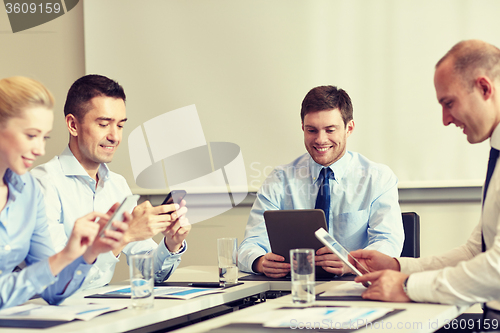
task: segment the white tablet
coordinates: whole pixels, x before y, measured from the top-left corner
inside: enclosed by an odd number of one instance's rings
[[[356,263],[360,268],[361,266],[366,273],[370,272],[353,257],[349,253],[343,246],[339,243],[323,228],[319,228],[315,233],[316,237],[328,248],[335,254],[339,257],[339,259],[353,271],[356,275],[360,276],[364,275],[360,271],[349,262],[348,257],[351,257]],[[366,282],[366,283],[362,283],[367,287],[372,284],[370,282]]]

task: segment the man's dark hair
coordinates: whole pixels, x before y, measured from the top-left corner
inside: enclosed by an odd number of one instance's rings
[[[350,97],[343,89],[338,89],[334,86],[320,86],[314,88],[309,91],[302,102],[301,115],[302,123],[306,114],[320,111],[338,109],[340,111],[345,125],[353,119],[353,109]]]
[[[115,81],[101,75],[86,75],[75,81],[68,91],[67,97],[64,108],[64,115],[72,114],[81,122],[84,118],[86,114],[90,109],[89,103],[92,98],[102,96],[110,97],[123,100],[125,103],[126,97],[123,88]]]

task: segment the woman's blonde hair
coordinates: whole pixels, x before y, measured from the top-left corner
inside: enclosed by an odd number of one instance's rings
[[[31,107],[45,107],[50,110],[52,110],[54,106],[54,98],[50,91],[37,81],[29,78],[17,76],[3,79],[0,80],[0,124],[4,123],[9,119],[13,117],[20,117],[25,109]]]

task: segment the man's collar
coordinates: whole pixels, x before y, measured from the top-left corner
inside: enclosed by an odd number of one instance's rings
[[[68,145],[66,147],[59,157],[59,159],[63,172],[67,176],[83,176],[90,177],[86,170],[83,167],[73,154]],[[98,175],[100,179],[104,181],[108,179],[109,175],[109,169],[105,163],[101,163],[98,170]]]
[[[496,148],[494,149],[500,150],[500,124],[498,125],[497,125],[495,129],[494,129],[490,138],[490,143],[491,147]]]
[[[342,179],[346,171],[352,156],[349,151],[346,151],[344,155],[338,160],[332,164],[328,166],[334,173],[334,180],[338,183],[340,179]],[[324,166],[319,164],[315,162],[309,154],[309,162],[312,180],[313,183],[317,181],[320,177],[320,172]]]

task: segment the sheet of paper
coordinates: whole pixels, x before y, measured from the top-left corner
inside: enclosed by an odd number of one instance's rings
[[[162,298],[188,299],[208,294],[217,293],[223,292],[222,288],[207,288],[185,287],[154,287],[154,293],[155,297]],[[111,291],[102,294],[104,295],[113,295],[130,296],[131,292],[130,287],[121,288]]]
[[[272,320],[268,320],[262,324],[266,327],[285,328],[297,329],[295,328],[343,329],[355,329],[363,327],[388,313],[394,309],[388,308],[347,307],[310,307],[306,308],[289,309],[286,313],[280,311],[279,316]]]
[[[287,314],[289,310],[287,309],[275,309],[275,310],[263,312],[264,313],[257,313],[252,315],[241,317],[234,319],[238,322],[245,323],[251,323],[262,324],[264,323],[281,317],[287,315]]]
[[[319,295],[321,296],[361,296],[361,295],[367,288],[362,285],[361,283],[357,283],[353,281],[350,281],[337,286],[333,288],[329,289],[324,292]]]
[[[127,305],[105,304],[107,305],[102,304],[90,303],[91,304],[73,305],[64,306],[66,305],[54,306],[48,305],[26,304],[6,309],[0,311],[0,319],[12,319],[35,320],[55,320],[70,321],[77,319],[87,321],[100,315],[109,312],[123,309],[127,307]]]

